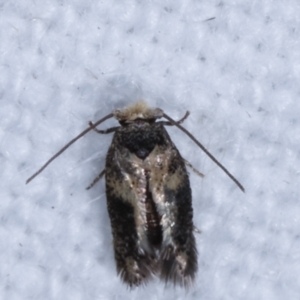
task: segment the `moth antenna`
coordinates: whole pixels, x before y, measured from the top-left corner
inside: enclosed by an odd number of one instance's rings
[[[193,226],[193,231],[197,233],[197,234],[201,234],[202,233],[200,229],[199,229],[195,226]]]
[[[165,118],[176,126],[191,138],[207,155],[224,171],[236,184],[244,193],[245,191],[245,190],[241,183],[219,162],[201,143],[188,131],[174,120],[170,117],[164,113],[163,112],[163,117]]]
[[[52,157],[35,173],[29,178],[27,179],[26,184],[27,184],[43,171],[48,165],[62,153],[76,141],[87,133],[92,130],[97,126],[108,119],[113,117],[113,113],[111,113],[91,125],[77,136],[73,139],[60,150]]]

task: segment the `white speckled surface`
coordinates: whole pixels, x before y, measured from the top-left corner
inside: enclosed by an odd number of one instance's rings
[[[299,1],[216,1],[212,0],[194,1],[94,1],[90,0],[0,1],[0,272],[0,299],[73,299],[189,299],[298,300],[300,293],[300,239],[299,168],[300,63],[299,38],[300,34]],[[203,180],[191,172],[194,201],[195,224],[203,233],[196,235],[199,253],[199,272],[193,289],[187,292],[180,288],[166,287],[156,279],[144,288],[129,291],[116,275],[103,180],[89,192],[84,189],[102,169],[111,137],[90,133],[62,155],[28,186],[25,180],[65,144],[86,127],[89,122],[140,98],[144,98],[152,106],[159,106],[172,117],[179,118],[188,110],[192,112],[185,125],[246,187],[245,195],[177,128],[167,128],[183,156],[206,175]],[[112,120],[101,126],[106,128],[116,123]]]

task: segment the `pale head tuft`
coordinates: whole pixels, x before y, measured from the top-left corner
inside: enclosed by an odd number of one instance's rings
[[[119,110],[115,110],[113,113],[115,118],[119,121],[127,121],[129,122],[134,121],[137,119],[146,119],[144,120],[161,118],[163,116],[163,112],[161,109],[157,108],[150,108],[145,101],[139,101],[123,109]]]

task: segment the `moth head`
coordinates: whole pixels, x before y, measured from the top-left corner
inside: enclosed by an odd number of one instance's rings
[[[121,125],[123,125],[136,122],[141,121],[152,123],[156,121],[156,119],[161,118],[162,118],[164,113],[161,109],[157,108],[150,108],[145,101],[139,101],[134,104],[123,109],[117,110],[116,109],[113,113],[114,117],[119,121]]]

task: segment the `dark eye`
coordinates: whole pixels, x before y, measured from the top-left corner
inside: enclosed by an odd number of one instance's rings
[[[119,121],[119,124],[123,127],[129,126],[127,125],[129,124],[125,122],[127,121]]]
[[[156,119],[154,117],[153,119],[149,119],[147,120],[149,124],[151,124],[155,123]]]

